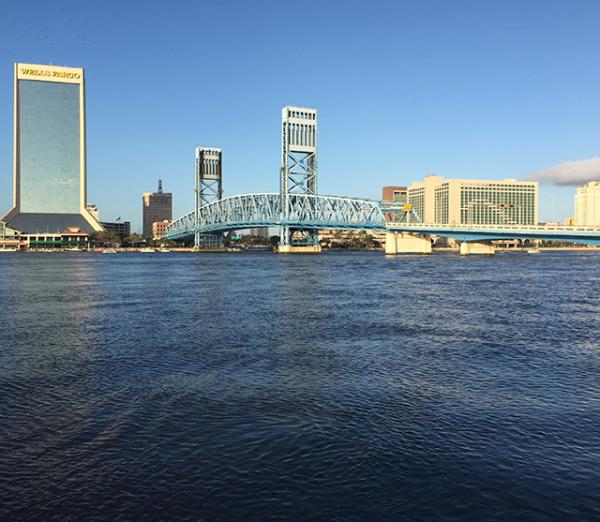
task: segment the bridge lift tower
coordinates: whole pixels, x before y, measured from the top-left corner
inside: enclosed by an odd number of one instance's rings
[[[201,214],[200,208],[209,203],[222,199],[222,148],[198,146],[195,150],[196,163],[195,186],[195,225],[197,231]],[[223,239],[222,234],[218,233],[208,234],[201,234],[195,231],[195,249],[203,249],[222,248],[223,244]]]
[[[295,194],[317,194],[317,109],[289,106],[282,108],[282,152],[280,178],[280,189],[283,220],[289,219],[290,205],[290,198]],[[318,234],[316,230],[307,230],[291,228],[283,225],[280,232],[280,253],[293,246],[317,248],[318,243]]]

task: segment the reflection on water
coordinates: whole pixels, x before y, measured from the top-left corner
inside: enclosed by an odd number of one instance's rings
[[[0,260],[0,518],[36,520],[89,518],[245,520],[252,519],[427,520],[600,519],[600,413],[599,286],[598,257],[592,253],[527,255],[503,254],[491,259],[444,256],[387,258],[376,253],[309,256],[239,255],[142,255],[4,254]]]

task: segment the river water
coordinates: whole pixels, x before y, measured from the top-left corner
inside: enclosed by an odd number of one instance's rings
[[[600,254],[584,253],[500,254],[492,258],[462,258],[455,254],[390,258],[378,253],[332,253],[315,256],[278,256],[270,254],[0,254],[0,519],[5,520],[475,520],[600,520]]]

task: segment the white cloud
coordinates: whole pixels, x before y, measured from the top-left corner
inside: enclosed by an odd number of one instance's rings
[[[528,178],[528,180],[537,181],[544,183],[551,183],[556,185],[569,186],[576,186],[581,185],[590,181],[600,181],[600,157],[562,163],[533,173]]]

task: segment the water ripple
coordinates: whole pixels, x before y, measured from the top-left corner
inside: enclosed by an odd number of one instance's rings
[[[595,254],[498,255],[494,259],[444,255],[389,258],[374,253],[311,256],[235,255],[102,256],[4,255],[0,261],[0,420],[0,518],[8,520],[400,520],[600,520],[600,338],[600,281]]]

